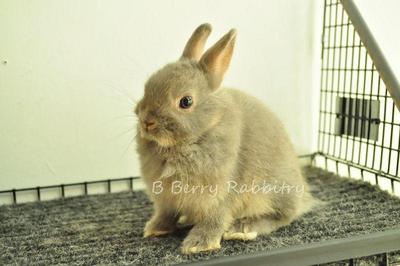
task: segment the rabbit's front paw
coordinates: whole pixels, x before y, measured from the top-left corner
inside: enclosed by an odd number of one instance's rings
[[[174,231],[175,227],[166,221],[162,221],[157,218],[153,218],[147,222],[144,231],[143,237],[152,237],[164,235],[170,233]]]
[[[189,234],[185,239],[183,242],[181,250],[183,254],[189,254],[220,249],[221,247],[220,243],[221,237],[210,237],[205,234],[197,235],[199,234]]]

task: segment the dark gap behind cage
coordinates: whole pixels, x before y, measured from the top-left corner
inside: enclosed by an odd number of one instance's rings
[[[376,141],[378,140],[379,132],[378,132],[380,120],[379,119],[379,100],[360,99],[343,97],[336,97],[336,109],[335,132],[337,136],[345,135],[362,138],[370,139]]]

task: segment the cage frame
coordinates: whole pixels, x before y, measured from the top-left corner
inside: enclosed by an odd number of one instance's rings
[[[351,169],[358,169],[363,180],[366,173],[373,174],[377,186],[381,180],[390,180],[391,192],[395,193],[395,183],[400,185],[400,166],[399,162],[400,152],[400,140],[397,148],[393,148],[393,128],[400,129],[400,124],[394,122],[394,114],[400,112],[400,84],[387,61],[373,35],[353,0],[325,0],[321,45],[320,107],[318,137],[318,151],[313,154],[313,164],[316,158],[322,158],[325,162],[325,169],[329,168],[327,163],[332,162],[336,165],[335,173],[339,173],[339,165],[347,165],[347,175],[351,176]],[[336,148],[337,140],[332,127],[331,117],[335,115],[333,105],[332,98],[348,94],[350,99],[375,99],[383,101],[384,116],[381,134],[385,134],[386,126],[390,127],[390,141],[389,145],[385,144],[383,137],[381,143],[351,136],[339,136],[339,155],[337,155]],[[385,150],[389,150],[389,158],[392,152],[397,154],[397,163],[395,173],[390,172],[391,163],[389,159],[386,172],[380,158],[379,167],[375,167],[375,149],[381,150],[380,156],[382,157]],[[361,150],[358,153],[358,160],[354,158],[354,148],[362,149],[363,144],[367,150],[364,163],[360,161]],[[369,145],[372,145],[374,154],[372,162],[372,166],[367,164]],[[391,121],[386,121],[386,111],[390,111],[390,100],[393,101]],[[369,92],[366,91],[366,78],[369,71],[371,75]],[[350,72],[350,91],[346,91],[346,77]],[[345,158],[341,157],[343,139],[346,144],[345,151],[347,152]],[[341,66],[342,50],[345,50],[345,67]],[[377,84],[378,92],[373,94],[374,73]],[[347,59],[349,48],[352,56],[349,69]],[[353,40],[349,41],[350,26],[353,28]],[[348,119],[357,122],[357,118],[353,117],[351,111]],[[373,121],[370,116],[362,120],[361,127],[365,121]],[[340,4],[343,14],[340,16],[337,11]],[[366,66],[368,58],[372,63],[371,67]],[[353,78],[357,79],[355,91],[353,91],[354,82]],[[344,14],[349,18],[347,22],[343,21]],[[336,13],[332,16],[331,11],[334,6]],[[364,64],[360,58],[363,53],[365,60]],[[352,145],[352,149],[346,146],[350,141]],[[355,109],[366,108],[362,106],[355,106]],[[342,36],[343,31],[347,31],[347,36]],[[337,29],[340,29],[340,36],[337,36]],[[344,81],[339,79],[342,72]],[[360,41],[355,45],[355,37]],[[338,80],[336,86],[334,86],[334,80]],[[351,152],[351,158],[348,158],[347,154]],[[333,152],[330,146],[333,141]],[[324,56],[325,52],[327,56],[326,62]],[[325,106],[331,106],[326,111]],[[331,37],[331,29],[334,33]],[[370,130],[368,123],[368,135]],[[359,87],[364,88],[361,92]],[[339,16],[341,21],[337,21]],[[329,14],[326,13],[329,8]],[[328,57],[332,54],[332,58]]]
[[[263,265],[267,264],[276,265],[310,265],[348,260],[348,265],[356,265],[356,258],[367,256],[380,255],[382,259],[380,265],[389,265],[388,253],[400,250],[400,229],[394,229],[370,234],[301,245],[250,254],[218,258],[193,263],[189,265],[241,265],[245,263],[249,265]],[[400,84],[382,53],[374,37],[353,0],[324,0],[324,18],[323,23],[325,23],[325,13],[327,5],[342,5],[358,35],[372,61],[384,83],[398,111],[400,111]],[[46,186],[16,189],[11,189],[0,191],[0,196],[9,195],[13,204],[18,204],[18,194],[24,192],[36,193],[36,201],[42,201],[42,194],[50,190],[59,192],[59,198],[67,198],[66,188],[73,187],[80,187],[83,191],[82,195],[90,195],[89,189],[92,185],[99,184],[106,186],[106,193],[112,193],[112,188],[115,183],[123,181],[128,183],[127,191],[135,191],[134,181],[140,179],[136,177],[119,178]],[[326,154],[319,150],[317,152],[299,157],[309,159],[312,165],[315,165],[317,157],[322,157],[325,161],[326,170],[328,160],[334,161],[337,165],[341,163],[360,169],[362,174],[364,170],[379,176],[382,173],[373,169]],[[323,73],[324,33],[323,33],[321,55],[321,78]],[[390,174],[385,176],[393,181],[400,181],[399,176],[391,176]],[[323,25],[323,32],[325,31],[325,25]],[[396,168],[399,169],[399,163]]]

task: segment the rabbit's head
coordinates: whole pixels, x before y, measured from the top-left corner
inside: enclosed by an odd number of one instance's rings
[[[144,97],[137,104],[135,111],[139,119],[138,129],[143,138],[157,142],[159,146],[168,147],[187,141],[194,141],[206,131],[216,125],[221,117],[225,99],[221,99],[215,92],[220,85],[231,59],[235,41],[236,31],[232,29],[202,55],[203,49],[207,38],[211,31],[211,25],[203,24],[196,29],[187,43],[180,59],[173,63],[168,64],[151,76],[145,85]]]

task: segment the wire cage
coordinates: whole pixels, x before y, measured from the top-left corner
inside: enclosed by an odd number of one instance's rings
[[[359,178],[380,186],[394,194],[400,194],[399,162],[400,156],[400,87],[357,9],[352,0],[325,0],[322,38],[318,146],[318,151],[309,156],[313,164],[344,176]],[[270,263],[289,264],[295,262],[299,265],[323,263],[339,261],[341,265],[357,265],[357,256],[374,255],[379,265],[389,265],[391,253],[400,249],[400,231],[385,232],[324,243],[319,243],[254,255],[245,255],[233,258],[224,258],[199,264],[240,265],[247,264],[258,265]],[[39,201],[47,199],[62,198],[74,195],[88,195],[93,187],[101,185],[104,193],[116,192],[116,186],[120,190],[135,190],[138,177],[129,178],[111,179],[97,181],[0,191],[0,199],[15,204],[28,193],[35,195],[35,200]]]
[[[317,156],[323,157],[323,162],[319,161],[319,165],[345,176],[357,177],[376,184],[393,193],[400,193],[399,163],[400,141],[400,114],[390,93],[376,65],[369,52],[370,48],[366,47],[341,2],[337,0],[328,1],[325,1],[321,59],[320,109]],[[369,40],[370,36],[365,36],[364,40]]]

